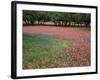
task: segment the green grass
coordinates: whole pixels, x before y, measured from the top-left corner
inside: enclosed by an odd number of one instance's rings
[[[64,65],[66,62],[68,58],[68,54],[65,50],[66,48],[70,46],[70,42],[67,40],[63,40],[55,38],[51,36],[39,35],[33,35],[23,34],[23,69],[43,68],[47,68],[60,67],[64,67]]]

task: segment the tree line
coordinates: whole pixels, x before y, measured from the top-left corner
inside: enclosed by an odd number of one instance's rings
[[[42,24],[46,22],[52,22],[55,24],[53,25],[60,26],[82,26],[89,27],[90,26],[91,18],[90,20],[91,15],[86,13],[75,13],[61,12],[56,12],[42,11],[35,11],[23,10],[23,24],[35,24],[36,20],[38,23],[38,24]]]

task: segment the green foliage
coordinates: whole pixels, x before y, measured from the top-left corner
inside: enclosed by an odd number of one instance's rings
[[[33,23],[37,21],[39,25],[41,22],[43,25],[43,22],[48,22],[49,21],[54,22],[55,25],[60,26],[72,26],[72,21],[74,24],[74,26],[77,26],[76,24],[86,24],[83,26],[89,26],[90,24],[90,19],[91,15],[90,14],[82,13],[75,13],[61,12],[55,12],[41,11],[33,11],[23,10],[23,22],[26,24],[35,24]],[[78,25],[78,26],[82,26],[83,25]]]

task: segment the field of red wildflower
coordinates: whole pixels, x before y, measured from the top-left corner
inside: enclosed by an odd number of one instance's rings
[[[52,36],[58,39],[64,40],[68,40],[70,43],[69,47],[64,47],[63,52],[62,50],[59,54],[61,58],[62,56],[65,57],[64,55],[68,54],[66,55],[68,56],[66,61],[64,58],[65,61],[61,60],[56,60],[56,59],[54,56],[51,61],[51,58],[50,61],[48,57],[48,60],[47,59],[47,58],[43,58],[47,61],[49,61],[49,64],[53,59],[53,65],[52,62],[51,63],[49,66],[50,68],[51,66],[55,67],[60,67],[58,66],[65,67],[70,67],[85,66],[90,66],[91,64],[91,56],[90,52],[91,54],[90,50],[91,52],[90,48],[91,46],[90,42],[91,44],[90,40],[91,36],[90,34],[90,30],[84,30],[84,28],[80,28],[76,27],[78,28],[74,27],[76,28],[72,27],[63,27],[47,26],[37,26],[39,27],[35,26],[24,26],[23,29],[23,33],[27,33],[32,34],[41,35],[41,34],[43,35]],[[42,60],[38,61],[41,63],[35,63],[35,64],[33,63],[33,66],[31,62],[30,66],[31,64],[32,66],[30,67],[33,68],[44,68],[42,67],[47,68],[45,67],[41,64],[45,64],[46,65],[45,61],[44,61]],[[54,65],[55,64],[58,64],[55,66]],[[40,64],[41,66],[38,65]]]

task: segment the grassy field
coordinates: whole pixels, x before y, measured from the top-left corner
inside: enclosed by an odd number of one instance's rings
[[[68,47],[70,47],[70,42],[67,40],[63,40],[55,38],[51,36],[41,35],[35,35],[23,34],[23,69],[30,69],[41,68],[45,68],[64,67],[69,57],[69,55],[67,51],[65,52],[64,50]]]

